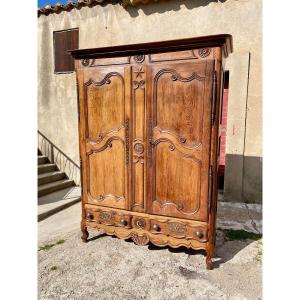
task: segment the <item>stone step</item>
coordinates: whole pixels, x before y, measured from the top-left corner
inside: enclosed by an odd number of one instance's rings
[[[76,203],[80,202],[81,190],[80,186],[75,186],[57,191],[43,196],[38,198],[38,222]],[[65,223],[63,221],[62,227]]]
[[[39,156],[38,157],[38,165],[40,165],[44,164],[49,163],[49,160],[47,156],[41,156],[43,155]]]
[[[49,172],[40,174],[38,177],[38,184],[39,186],[45,184],[56,181],[61,180],[67,178],[66,174],[63,172],[57,171],[53,171],[55,172]]]
[[[74,186],[75,184],[73,180],[65,179],[61,180],[60,180],[42,185],[38,187],[38,195],[39,197],[56,191],[69,187]]]
[[[56,165],[54,164],[48,163],[50,164],[46,164],[38,165],[38,174],[47,173],[47,172],[56,171],[57,169]]]

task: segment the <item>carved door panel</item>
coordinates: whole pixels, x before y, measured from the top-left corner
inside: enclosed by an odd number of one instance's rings
[[[207,221],[208,209],[207,201],[209,192],[208,182],[210,150],[211,114],[212,79],[214,67],[214,60],[208,60],[198,63],[181,63],[149,65],[147,69],[147,102],[151,108],[148,113],[148,142],[152,146],[148,148],[148,157],[149,165],[147,179],[147,184],[149,191],[149,198],[147,209],[149,213]]]
[[[125,209],[129,209],[129,178],[130,174],[129,159],[129,128],[130,106],[130,71],[128,67],[104,67],[100,68],[92,68],[84,70],[78,70],[77,76],[78,76],[80,100],[80,150],[82,162],[83,186],[83,201],[87,203],[119,208]]]

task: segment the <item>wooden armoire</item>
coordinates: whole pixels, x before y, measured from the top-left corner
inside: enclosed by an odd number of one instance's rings
[[[215,240],[215,228],[217,204],[217,190],[218,162],[220,139],[220,119],[224,60],[232,50],[232,38],[228,34],[179,40],[90,49],[82,49],[69,51],[75,60],[78,94],[78,108],[82,195],[82,218],[81,222],[82,238],[86,243],[88,236],[88,227],[104,230],[105,234],[114,235],[125,240],[130,238],[138,245],[145,245],[150,242],[158,246],[183,247],[206,250],[207,269],[211,269]]]

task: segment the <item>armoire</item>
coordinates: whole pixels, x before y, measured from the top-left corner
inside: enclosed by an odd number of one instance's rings
[[[123,239],[132,239],[136,245],[145,245],[150,242],[158,246],[183,247],[205,250],[207,268],[211,269],[215,243],[217,200],[218,159],[219,155],[221,110],[222,102],[224,63],[226,58],[232,51],[232,36],[227,34],[186,39],[98,48],[73,50],[69,51],[75,60],[78,101],[78,114],[82,197],[82,217],[81,221],[82,241],[88,241],[88,228],[102,229],[107,235],[114,235]]]

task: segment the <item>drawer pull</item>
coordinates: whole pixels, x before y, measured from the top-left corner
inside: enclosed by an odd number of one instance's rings
[[[88,213],[87,215],[87,219],[91,221],[92,219],[93,221],[93,217],[94,218],[92,214]]]
[[[125,226],[127,225],[127,221],[125,219],[121,219],[120,221],[120,225]]]
[[[154,230],[156,231],[160,231],[160,228],[158,224],[154,224],[153,227]]]
[[[198,238],[203,238],[203,236],[204,236],[202,232],[197,231],[196,233],[195,233]]]

